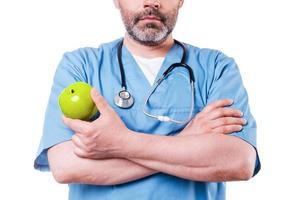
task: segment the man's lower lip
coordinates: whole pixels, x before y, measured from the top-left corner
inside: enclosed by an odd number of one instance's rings
[[[157,22],[161,22],[161,20],[157,19],[152,18],[154,19],[148,18],[144,18],[146,19],[142,19],[139,21],[147,21],[152,22],[156,21]]]

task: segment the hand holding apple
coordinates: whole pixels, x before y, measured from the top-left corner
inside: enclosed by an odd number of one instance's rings
[[[92,86],[84,82],[78,82],[71,84],[62,91],[59,97],[59,105],[64,115],[69,118],[75,119],[88,120],[92,117],[97,113],[97,108],[92,99],[90,95],[91,89],[92,91]]]
[[[85,158],[95,159],[99,159],[116,157],[120,157],[123,152],[125,146],[127,145],[129,137],[132,135],[133,131],[129,130],[123,122],[119,116],[100,94],[99,94],[94,87],[91,92],[92,99],[96,105],[99,110],[101,110],[101,114],[99,118],[92,122],[89,122],[76,119],[71,119],[63,116],[63,122],[71,129],[76,133],[72,136],[72,141],[75,147],[74,152],[77,156]]]

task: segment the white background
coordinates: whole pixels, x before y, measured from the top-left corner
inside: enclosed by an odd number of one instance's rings
[[[247,182],[240,182],[228,183],[227,192],[227,199],[232,200],[275,199],[297,199],[299,195],[299,128],[299,85],[299,53],[300,39],[299,22],[300,16],[299,7],[296,0],[253,0],[249,1],[233,0],[218,0],[196,1],[186,0],[185,4],[181,11],[174,35],[179,40],[201,47],[207,47],[221,50],[230,56],[234,57],[240,68],[244,83],[249,93],[251,109],[258,123],[258,146],[263,168],[256,177]],[[0,199],[25,199],[38,200],[67,199],[68,186],[57,184],[49,173],[43,173],[33,170],[33,162],[42,132],[43,119],[55,69],[64,52],[87,46],[97,47],[101,43],[110,41],[123,36],[124,30],[118,11],[114,8],[112,0],[53,0],[49,1],[33,0],[22,1],[18,0],[4,1],[0,0],[0,90],[1,94],[0,103],[0,156],[1,160],[0,169],[1,186]]]

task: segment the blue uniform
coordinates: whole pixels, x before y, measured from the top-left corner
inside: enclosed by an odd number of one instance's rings
[[[128,50],[124,45],[122,51],[127,87],[136,100],[131,109],[119,109],[113,102],[115,96],[121,88],[121,80],[117,55],[117,48],[119,40],[104,44],[97,48],[82,48],[72,52],[65,53],[56,71],[45,116],[43,133],[34,168],[45,171],[49,170],[47,155],[48,148],[65,141],[70,140],[74,132],[64,125],[62,121],[62,114],[58,105],[58,97],[61,91],[70,84],[79,81],[84,81],[98,89],[108,102],[119,115],[128,128],[134,131],[158,135],[171,135],[180,132],[185,126],[178,124],[158,121],[145,115],[143,111],[145,100],[152,87]],[[242,131],[230,134],[245,140],[256,148],[256,122],[250,112],[247,93],[243,85],[239,70],[233,59],[216,50],[198,48],[190,45],[186,45],[187,51],[186,63],[192,67],[195,77],[195,102],[193,116],[199,112],[208,104],[218,99],[229,98],[234,100],[232,107],[238,108],[244,113],[244,117],[248,122]],[[81,184],[69,184],[69,200],[75,200],[158,200],[220,200],[225,199],[225,182],[198,182],[187,180],[163,173],[159,173],[136,181],[118,185],[106,186],[96,186]],[[160,85],[150,99],[145,109],[151,114],[160,115],[167,115],[174,119],[185,120],[189,114],[191,102],[191,92],[188,72],[183,68],[177,68]],[[168,53],[157,76],[157,80],[170,65],[181,60],[182,54],[182,48],[175,43]],[[260,162],[257,154],[256,165],[253,176],[260,170]]]

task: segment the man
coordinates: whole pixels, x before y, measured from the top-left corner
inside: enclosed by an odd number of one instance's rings
[[[182,67],[177,68],[166,78],[145,103],[153,84],[171,64],[180,62],[184,50],[172,39],[172,31],[175,25],[178,13],[183,4],[183,0],[114,0],[115,5],[120,11],[126,30],[121,50],[127,86],[136,101],[130,109],[123,109],[114,104],[114,97],[120,90],[121,82],[117,48],[121,45],[122,39],[102,45],[98,48],[84,48],[65,54],[56,71],[45,118],[44,131],[35,165],[40,170],[51,170],[55,179],[60,183],[69,183],[69,196],[70,200],[125,199],[151,200],[164,199],[173,200],[215,199],[220,200],[225,199],[225,181],[238,180],[248,180],[260,170],[260,164],[256,148],[256,123],[250,112],[247,94],[242,82],[238,69],[233,59],[218,51],[198,48],[185,44],[186,54],[185,63],[191,66],[195,79],[195,96],[191,90],[188,70]],[[94,87],[91,93],[92,98],[101,114],[96,120],[88,122],[63,117],[57,103],[59,94],[66,86],[77,81],[85,81]],[[188,124],[160,121],[147,115],[143,111],[156,115],[166,115],[182,121],[189,117],[191,106],[193,110],[192,119]],[[190,101],[192,96],[194,103]]]

